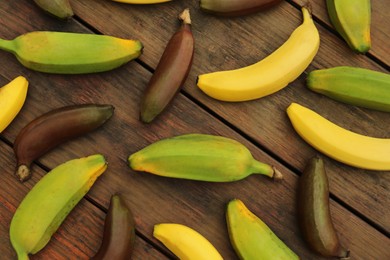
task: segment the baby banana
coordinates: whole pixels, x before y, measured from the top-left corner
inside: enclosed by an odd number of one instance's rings
[[[390,170],[390,139],[386,138],[378,138],[370,137],[358,134],[345,129],[333,123],[311,110],[293,102],[287,109],[287,113],[295,130],[308,143],[321,152],[336,160],[355,167],[372,170],[382,170],[386,171]]]
[[[390,75],[385,73],[384,73],[361,68],[343,66],[326,69],[316,70],[309,73],[307,79],[307,86],[314,91],[325,95],[336,100],[353,105],[359,106],[382,111],[390,112]]]
[[[171,1],[173,0],[111,0],[115,2],[116,2],[132,4],[155,4],[167,2]]]
[[[20,111],[25,101],[27,94],[28,87],[28,83],[27,79],[22,76],[19,76],[13,80],[6,85],[0,88],[0,133],[11,123]]]
[[[302,7],[303,17],[303,23],[294,31],[286,42],[266,58],[252,65],[235,70],[223,71],[200,75],[197,83],[198,87],[208,95],[216,99],[224,101],[243,101],[257,99],[276,92],[283,88],[296,79],[306,68],[311,62],[318,51],[320,40],[318,31],[308,10]]]
[[[17,209],[11,222],[10,229],[10,237],[11,243],[17,254],[19,260],[28,259],[28,254],[34,254],[41,250],[45,246],[69,213],[84,196],[89,190],[99,176],[106,170],[107,166],[105,159],[102,155],[97,154],[87,157],[68,161],[56,167],[42,178],[31,190],[25,197]]]
[[[116,194],[111,197],[109,209],[105,220],[104,233],[102,244],[96,255],[89,260],[108,260],[112,259],[119,260],[125,260],[130,258],[134,247],[135,237],[135,228],[134,219],[132,213],[123,200],[120,195]]]
[[[73,16],[73,11],[69,2],[69,0],[34,0],[35,3],[42,9],[52,15],[56,17],[61,19],[65,19],[69,18]]]
[[[174,97],[184,83],[190,70],[192,64],[194,49],[194,38],[190,26],[191,22],[190,18],[189,9],[185,9],[179,17],[182,22],[181,28],[171,37],[152,77],[149,82],[141,103],[140,115],[141,121],[148,123],[152,121],[155,117],[161,113]]]
[[[8,40],[0,39],[0,49],[13,53],[22,65],[30,69],[42,72],[64,74],[76,74],[100,72],[110,70],[118,67],[139,56],[142,50],[142,45],[140,41],[122,39],[110,36],[90,34],[72,33],[56,32],[38,31],[24,34],[12,40]]]
[[[200,6],[201,10],[217,15],[226,16],[236,16],[245,15],[257,12],[263,10],[267,9],[276,5],[282,1],[280,0],[200,0]]]
[[[354,51],[361,53],[367,52],[371,47],[370,29],[371,17],[371,5],[370,0],[327,0],[327,7],[330,20],[337,31]]]
[[[240,259],[265,259],[263,260],[272,259],[299,259],[299,257],[279,239],[265,223],[248,209],[240,199],[233,199],[228,203],[226,213],[226,218],[229,236],[232,246]]]
[[[64,107],[53,110],[33,120],[22,129],[16,138],[14,145],[14,151],[17,161],[16,175],[20,181],[24,181],[31,177],[30,166],[33,161],[46,153],[55,147],[71,139],[93,131],[105,123],[112,115],[114,111],[114,106],[108,105],[82,104],[84,105],[77,105]]]
[[[301,230],[306,241],[314,251],[326,257],[336,257],[345,259],[349,256],[349,251],[344,249],[340,244],[338,237],[332,222],[329,206],[329,194],[328,181],[323,161],[320,157],[314,157],[309,162],[299,180],[298,197],[298,218]]]
[[[242,179],[253,173],[262,174],[275,179],[282,179],[281,173],[271,166],[258,161],[253,158],[249,150],[242,144],[234,140],[225,137],[202,134],[188,134],[158,141],[131,155],[128,159],[131,169],[138,171],[143,171],[166,177],[170,177],[213,182],[228,182]]]
[[[196,231],[184,225],[172,223],[162,223],[154,226],[153,236],[159,240],[180,259],[193,260],[222,260],[223,258],[211,243],[203,236]]]

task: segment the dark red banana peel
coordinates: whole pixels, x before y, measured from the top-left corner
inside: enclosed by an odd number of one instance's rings
[[[103,240],[101,246],[96,255],[91,258],[91,260],[121,260],[130,259],[134,247],[135,235],[135,228],[134,219],[132,213],[123,200],[120,195],[117,194],[112,196],[108,212],[105,220]]]
[[[203,11],[217,15],[222,16],[239,16],[246,15],[268,9],[280,3],[283,0],[200,0],[200,7]]]
[[[183,22],[180,29],[172,36],[168,43],[153,75],[149,82],[141,102],[140,115],[141,122],[149,123],[166,108],[184,83],[190,70],[192,64],[194,49],[194,40],[190,25],[191,25],[189,10],[185,9],[178,18]]]
[[[329,206],[329,192],[328,181],[323,161],[320,157],[313,157],[308,163],[299,181],[298,200],[298,218],[301,231],[305,240],[312,250],[323,256],[330,257],[337,257],[341,259],[349,259],[349,251],[344,248],[340,243],[332,221]]]
[[[94,130],[102,125],[113,115],[114,107],[111,105],[82,104],[64,107],[53,110],[33,120],[22,129],[16,138],[14,145],[14,150],[17,161],[16,175],[22,183],[31,177],[30,167],[31,163],[35,160],[57,146],[67,141],[76,137],[81,136]]]

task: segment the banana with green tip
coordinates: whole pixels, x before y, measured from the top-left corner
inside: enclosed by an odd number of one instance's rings
[[[233,199],[228,203],[226,213],[226,218],[229,236],[230,240],[235,251],[240,259],[300,259],[297,255],[281,241],[265,223],[248,209],[242,201],[238,199]]]
[[[305,70],[315,57],[319,48],[320,40],[319,33],[308,10],[302,7],[303,19],[303,23],[298,27],[294,31],[286,42],[266,58],[252,65],[234,70],[222,71],[200,75],[198,77],[197,84],[199,88],[209,96],[218,100],[236,102],[257,99],[274,93],[280,90],[296,79]]]
[[[35,3],[42,9],[48,13],[58,18],[63,19],[67,19],[73,16],[73,11],[70,4],[69,0],[34,0]]]
[[[180,259],[195,260],[222,260],[223,258],[211,243],[203,236],[199,233],[193,229],[187,226],[181,224],[169,223],[162,223],[154,226],[153,236],[159,240]]]
[[[28,254],[34,254],[44,248],[63,221],[71,211],[90,189],[98,177],[106,170],[107,166],[105,158],[99,154],[68,161],[58,166],[42,177],[23,199],[16,211],[12,219],[10,226],[10,237],[11,243],[17,254],[19,260],[23,260],[28,259]]]
[[[370,0],[327,0],[327,7],[330,20],[337,31],[354,51],[361,53],[366,53],[371,47],[370,27],[371,19],[371,4]]]
[[[307,85],[309,89],[327,96],[333,99],[349,104],[377,110],[381,111],[390,112],[390,74],[380,72],[362,68],[343,66],[326,69],[316,70],[309,73],[307,77]]]
[[[0,88],[0,133],[11,123],[20,111],[24,104],[27,95],[28,87],[28,82],[26,78],[22,76],[19,76],[4,86]]]
[[[131,168],[137,171],[143,171],[166,177],[178,178],[214,182],[227,182],[240,180],[254,173],[258,174],[262,174],[275,179],[282,179],[282,174],[273,167],[254,159],[250,151],[242,144],[235,140],[220,136],[201,134],[187,134],[158,141],[129,156],[128,160]]]
[[[390,170],[390,138],[376,138],[363,135],[345,129],[331,122],[310,109],[293,102],[287,109],[287,113],[296,132],[308,143],[321,152],[332,158],[341,162],[355,167],[372,170],[382,170],[386,171]]]
[[[77,74],[101,72],[111,70],[120,66],[140,56],[143,48],[142,44],[137,40],[133,40],[123,39],[111,36],[91,34],[60,32],[37,31],[21,35],[12,40],[8,40],[0,39],[0,49],[13,53],[21,64],[30,69],[41,72],[63,74]]]

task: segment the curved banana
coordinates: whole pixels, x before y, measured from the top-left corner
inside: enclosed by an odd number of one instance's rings
[[[222,260],[223,258],[211,243],[204,237],[196,231],[184,225],[171,223],[162,223],[154,226],[153,236],[159,240],[180,259],[195,260]]]
[[[327,8],[330,19],[333,25],[337,31],[344,39],[352,49],[360,53],[366,53],[371,47],[370,27],[371,19],[371,4],[370,0],[327,0]]]
[[[297,28],[294,31],[286,42],[266,58],[252,65],[235,70],[223,71],[200,75],[197,82],[198,87],[208,95],[216,99],[224,101],[243,101],[257,99],[276,92],[283,88],[296,79],[306,68],[311,62],[318,51],[320,40],[318,31],[307,8],[302,8],[303,16],[303,23]]]
[[[281,2],[281,0],[200,0],[200,9],[207,12],[217,15],[224,16],[237,16],[250,14],[273,7]]]
[[[229,236],[232,246],[240,259],[299,259],[299,257],[279,239],[267,225],[259,218],[250,211],[240,199],[233,199],[228,203],[226,213],[226,218]]]
[[[42,9],[48,13],[58,18],[63,19],[67,19],[73,16],[74,14],[70,4],[69,0],[34,0],[35,3]]]
[[[27,79],[22,76],[19,76],[10,82],[6,85],[0,88],[0,133],[10,124],[17,115],[21,109],[25,101],[27,94],[28,87],[28,83]]]
[[[12,219],[10,226],[10,237],[11,243],[17,254],[19,260],[28,259],[28,254],[34,254],[41,250],[49,241],[51,237],[71,211],[90,189],[98,177],[106,170],[107,166],[105,158],[99,154],[69,161],[58,166],[41,178],[25,197],[17,209]]]
[[[390,170],[390,139],[386,138],[378,138],[370,137],[355,133],[345,129],[329,121],[313,111],[296,103],[292,103],[287,109],[287,113],[291,121],[293,126],[299,135],[307,142],[315,148],[334,159],[349,165],[360,168],[372,170]]]
[[[155,4],[169,2],[173,0],[113,0],[111,1],[117,2],[131,4]]]

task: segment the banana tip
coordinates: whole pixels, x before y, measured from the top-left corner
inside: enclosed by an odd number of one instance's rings
[[[184,24],[191,24],[191,20],[190,15],[189,8],[185,8],[187,9],[184,9],[182,13],[179,15],[179,19],[182,21],[183,21]]]
[[[273,179],[276,180],[282,180],[283,178],[283,174],[278,170],[274,167],[273,168],[274,172]]]
[[[24,165],[20,165],[17,170],[16,173],[17,178],[22,182],[24,182],[30,178],[31,176],[30,170],[28,166]]]

